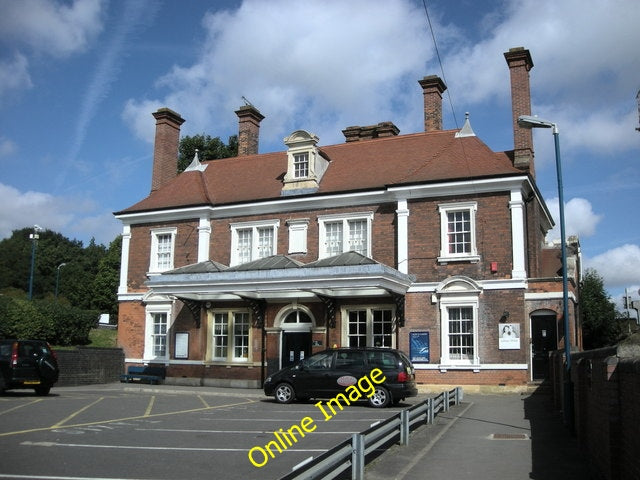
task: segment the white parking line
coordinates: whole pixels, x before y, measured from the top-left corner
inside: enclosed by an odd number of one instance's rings
[[[79,477],[57,476],[30,475],[3,474],[0,474],[0,478],[21,479],[46,480],[122,480],[118,479],[103,477]],[[126,479],[129,480],[145,480],[143,479]]]
[[[136,428],[137,431],[156,431],[169,432],[192,433],[219,433],[242,434],[252,433],[257,434],[267,434],[274,433],[274,431],[268,430],[220,430],[185,429],[170,429],[160,428],[156,429]],[[321,431],[313,431],[313,436],[325,434],[350,434],[357,433],[357,431],[331,431],[327,432]]]
[[[212,448],[196,447],[192,448],[180,447],[160,447],[125,445],[105,445],[83,444],[64,443],[52,442],[36,442],[26,441],[21,443],[21,445],[30,446],[55,447],[93,448],[116,449],[145,450],[179,451],[200,451],[213,452],[217,451],[232,452],[247,452],[248,448]],[[285,450],[288,452],[323,452],[328,449],[290,449]]]

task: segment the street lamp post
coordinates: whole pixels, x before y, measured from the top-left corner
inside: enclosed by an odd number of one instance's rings
[[[564,423],[572,429],[573,421],[571,369],[571,350],[569,317],[568,300],[568,285],[567,260],[564,206],[562,174],[559,139],[559,133],[557,124],[549,121],[543,120],[535,116],[522,115],[518,117],[518,125],[523,128],[551,128],[554,138],[556,166],[557,175],[561,241],[562,284],[563,294],[563,320],[565,340],[564,342],[565,350],[564,406],[563,411]]]
[[[28,299],[31,300],[33,295],[33,284],[35,264],[35,258],[37,241],[39,237],[38,232],[43,230],[40,226],[34,224],[34,233],[30,234],[29,238],[32,240],[31,262],[30,269],[29,286]]]
[[[60,272],[60,268],[66,265],[66,263],[62,263],[57,266],[56,278],[55,291],[55,298],[57,301],[58,295],[59,280]]]

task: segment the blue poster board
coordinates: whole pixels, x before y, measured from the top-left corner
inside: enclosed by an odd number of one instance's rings
[[[430,349],[429,332],[410,332],[410,360],[414,363],[430,363]]]

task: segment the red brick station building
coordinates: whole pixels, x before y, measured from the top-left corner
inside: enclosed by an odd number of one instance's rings
[[[554,222],[536,184],[531,130],[517,127],[518,115],[531,115],[529,73],[534,64],[528,50],[519,47],[505,53],[511,84],[514,150],[495,153],[474,134],[468,117],[460,130],[442,130],[442,95],[447,87],[437,75],[419,79],[424,104],[424,131],[404,134],[391,122],[344,128],[345,143],[325,146],[310,130],[296,130],[284,139],[282,152],[258,153],[259,129],[264,116],[252,105],[239,107],[239,156],[208,161],[197,156],[184,172],[176,173],[180,128],[185,119],[166,107],[153,113],[156,123],[151,193],[137,203],[114,214],[123,224],[119,302],[118,341],[128,365],[164,365],[168,384],[259,387],[268,374],[332,345],[397,347],[412,356],[419,385],[525,386],[548,376],[548,351],[562,349],[567,338],[573,349],[582,345],[577,310],[577,288],[580,272],[580,246],[574,236],[568,242],[570,332],[564,332],[560,246],[545,244],[545,235]]]

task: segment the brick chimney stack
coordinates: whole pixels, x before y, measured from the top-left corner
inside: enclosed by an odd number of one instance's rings
[[[177,176],[177,167],[180,131],[180,127],[185,121],[179,114],[168,108],[161,108],[152,114],[156,120],[156,127],[154,148],[151,192],[158,189],[170,180]]]
[[[520,128],[518,125],[518,117],[522,115],[531,115],[531,102],[529,72],[533,66],[532,59],[529,50],[522,47],[515,47],[504,53],[505,58],[510,69],[512,108],[512,117],[514,137],[514,167],[524,170],[529,170],[532,175],[535,175],[533,158],[534,160],[532,133],[532,129]]]
[[[442,94],[447,88],[443,81],[438,76],[432,75],[424,77],[419,83],[423,87],[424,107],[424,128],[425,132],[441,130],[443,126],[442,119]]]
[[[265,117],[251,104],[242,106],[235,112],[239,119],[238,150],[238,156],[254,155],[258,153],[260,123]]]

